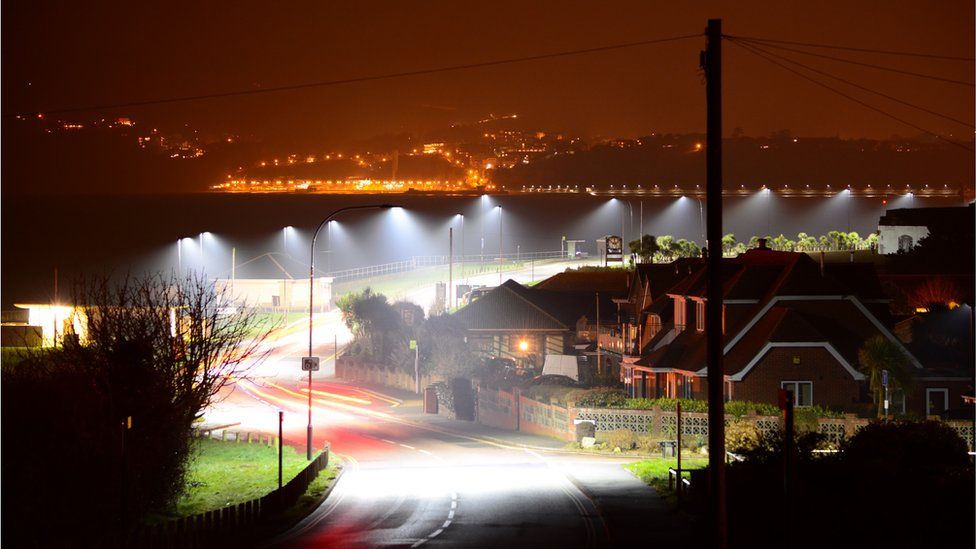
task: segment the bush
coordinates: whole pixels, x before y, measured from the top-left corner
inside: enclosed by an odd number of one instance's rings
[[[948,470],[968,467],[967,445],[954,429],[938,421],[897,421],[888,423],[874,422],[857,431],[843,446],[843,460],[847,465],[862,470],[870,470],[883,474],[905,478],[916,477],[921,474],[939,473]]]
[[[635,443],[635,436],[633,432],[628,429],[619,429],[609,432],[604,435],[605,440],[610,448],[619,448],[622,450],[629,450],[633,448]]]
[[[759,432],[753,423],[747,421],[733,420],[725,428],[726,448],[730,451],[737,454],[754,450],[759,446],[761,437]]]
[[[581,407],[604,408],[616,408],[623,407],[623,405],[628,399],[622,391],[611,389],[598,389],[587,393],[578,400],[577,405]]]
[[[637,449],[650,453],[660,449],[656,439],[650,435],[638,435],[635,441],[635,445]]]

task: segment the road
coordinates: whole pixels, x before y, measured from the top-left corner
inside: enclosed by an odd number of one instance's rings
[[[399,392],[399,398],[338,382],[331,377],[334,338],[341,345],[350,338],[336,312],[315,315],[316,352],[322,355],[325,368],[314,377],[311,385],[315,448],[328,442],[335,453],[346,459],[346,469],[326,502],[292,530],[272,541],[272,546],[349,548],[372,547],[537,547],[547,543],[562,548],[620,546],[638,521],[609,515],[599,502],[618,500],[618,508],[661,505],[656,495],[621,468],[622,460],[524,448],[484,437],[480,426],[427,417],[421,413],[419,399]],[[248,379],[237,381],[207,413],[206,421],[211,424],[239,424],[239,430],[277,432],[277,410],[284,410],[284,438],[287,445],[305,449],[309,383],[299,368],[299,358],[307,353],[307,328],[299,322],[267,340],[268,358],[253,370]],[[420,288],[416,295],[426,295],[427,289]]]

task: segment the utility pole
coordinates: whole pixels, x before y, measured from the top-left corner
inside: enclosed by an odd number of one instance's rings
[[[283,480],[282,476],[283,454],[282,450],[283,440],[283,411],[279,410],[278,415],[278,488],[281,489]],[[309,393],[311,395],[311,387]]]
[[[236,247],[232,247],[231,260],[231,286],[230,284],[231,292],[231,299],[234,299],[234,290],[236,274]]]
[[[502,210],[501,206],[498,206],[499,218],[498,217],[499,231],[499,260],[498,267],[499,283],[499,287],[502,283],[502,263],[503,259],[502,252],[503,254],[502,235]]]
[[[713,547],[726,548],[727,542],[724,407],[724,379],[722,337],[722,282],[721,278],[722,196],[722,169],[721,44],[722,38],[721,19],[709,19],[707,29],[707,46],[701,57],[706,81],[707,127],[706,149],[707,253],[706,331],[707,343],[706,364],[707,368],[708,424],[709,496],[710,516],[713,527]]]

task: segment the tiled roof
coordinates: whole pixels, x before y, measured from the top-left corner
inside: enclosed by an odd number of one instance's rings
[[[525,298],[519,290],[524,288],[516,282],[510,280],[454,313],[461,325],[470,330],[544,330],[563,331],[576,327],[562,321]]]
[[[479,299],[454,313],[465,327],[472,330],[575,330],[577,321],[584,316],[591,320],[596,318],[596,291],[556,291],[525,287],[511,279]],[[608,324],[615,321],[617,312],[612,298],[622,296],[621,292],[600,292],[600,317]]]
[[[622,268],[608,271],[566,271],[552,276],[537,284],[534,288],[545,290],[565,292],[607,292],[622,293],[627,291],[630,283],[630,273]]]
[[[879,226],[927,226],[931,232],[938,232],[953,234],[968,227],[971,235],[974,224],[974,206],[971,202],[968,206],[958,207],[912,208],[887,210],[879,222]]]

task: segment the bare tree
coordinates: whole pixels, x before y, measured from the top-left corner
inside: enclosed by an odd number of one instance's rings
[[[260,347],[268,332],[251,310],[237,307],[209,281],[194,277],[181,278],[154,276],[124,278],[116,283],[107,277],[95,277],[78,284],[74,293],[75,316],[61,346],[33,352],[16,366],[3,368],[3,416],[21,418],[21,422],[4,422],[4,439],[19,441],[16,446],[5,449],[4,495],[18,501],[18,506],[4,506],[4,521],[14,540],[19,533],[41,544],[59,544],[66,535],[74,541],[97,538],[112,530],[125,529],[152,513],[166,512],[184,491],[186,467],[192,452],[191,427],[224,388],[247,375],[247,371],[264,357]],[[52,516],[57,516],[62,528],[50,529],[44,524]],[[57,492],[71,497],[50,497]]]

